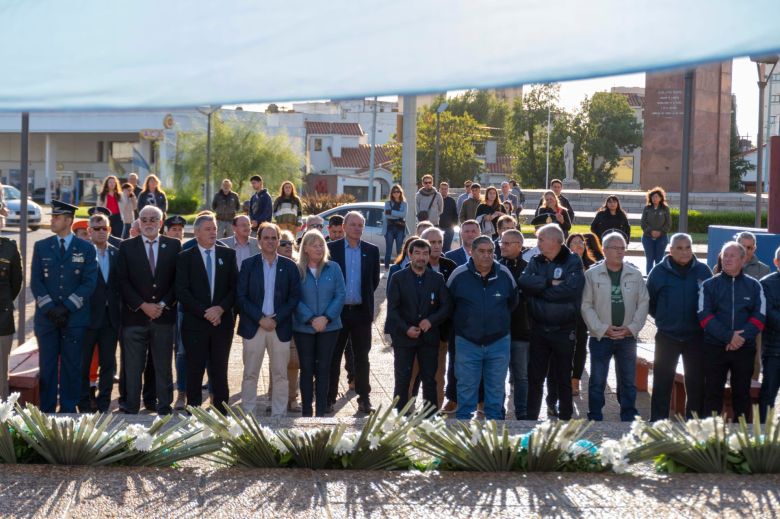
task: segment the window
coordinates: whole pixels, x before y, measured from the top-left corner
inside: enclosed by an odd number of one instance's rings
[[[372,208],[368,210],[368,214],[366,220],[366,227],[375,227],[382,228],[382,209]]]
[[[780,73],[776,73],[771,75],[771,81],[780,81]]]
[[[97,162],[101,163],[104,162],[104,141],[98,141],[97,144]]]
[[[780,95],[772,95],[771,98],[771,103],[780,103]]]
[[[314,151],[322,151],[322,139],[320,138],[315,138],[314,141]]]
[[[769,126],[774,125],[776,124],[777,116],[770,116],[769,121]]]

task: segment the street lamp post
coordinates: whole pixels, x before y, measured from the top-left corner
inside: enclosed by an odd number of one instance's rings
[[[207,116],[207,132],[206,155],[205,180],[205,203],[207,207],[211,202],[211,127],[212,115],[221,109],[221,106],[208,106],[206,107],[198,108],[198,111]]]
[[[440,114],[448,108],[448,102],[442,102],[438,107],[436,111],[436,125],[435,148],[434,180],[434,188],[436,189],[439,184],[439,173],[440,151]]]
[[[756,204],[755,227],[761,229],[762,217],[763,168],[763,153],[762,149],[764,144],[763,132],[764,118],[764,91],[778,61],[778,55],[769,56],[751,57],[750,60],[756,63],[758,75],[759,99],[759,116],[757,142],[756,186]],[[772,65],[769,74],[765,74],[766,65]]]

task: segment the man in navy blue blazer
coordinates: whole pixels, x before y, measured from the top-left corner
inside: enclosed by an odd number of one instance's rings
[[[272,399],[272,416],[286,416],[289,392],[287,371],[290,355],[290,344],[292,337],[292,316],[300,298],[300,274],[296,264],[292,260],[277,254],[280,231],[277,225],[269,222],[261,222],[258,228],[258,237],[261,253],[245,260],[240,271],[237,295],[240,314],[238,333],[243,339],[243,352],[244,366],[241,395],[241,404],[246,412],[253,412],[256,404],[258,379],[266,348],[269,352],[272,384],[274,389]]]
[[[461,247],[457,249],[451,250],[444,255],[444,257],[454,261],[458,267],[467,263],[471,253],[471,244],[480,234],[480,228],[479,223],[475,220],[467,220],[462,224],[460,229]]]
[[[359,411],[366,414],[371,412],[369,374],[369,353],[371,346],[371,328],[374,317],[374,294],[379,282],[379,249],[374,245],[361,240],[366,220],[361,213],[354,211],[345,214],[344,225],[345,238],[327,243],[332,260],[338,263],[345,277],[346,295],[341,315],[343,327],[340,332],[332,360],[327,412],[332,412],[337,398],[341,359],[349,340],[354,353],[355,389],[358,396]]]

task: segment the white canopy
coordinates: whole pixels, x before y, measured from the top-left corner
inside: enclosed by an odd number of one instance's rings
[[[0,111],[172,107],[433,92],[472,87],[495,87],[643,71],[780,50],[780,0],[597,0],[480,0],[450,1],[396,0],[391,2],[335,0],[321,2],[213,0],[138,0],[119,2],[100,0],[6,0],[0,4],[0,67]]]

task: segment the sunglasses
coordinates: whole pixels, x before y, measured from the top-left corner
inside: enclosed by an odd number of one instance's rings
[[[100,226],[96,227],[92,227],[92,230],[97,231],[107,231],[110,229],[107,227],[103,226]]]
[[[279,243],[280,246],[285,247],[290,246],[292,245],[292,241],[286,240],[281,240]]]

